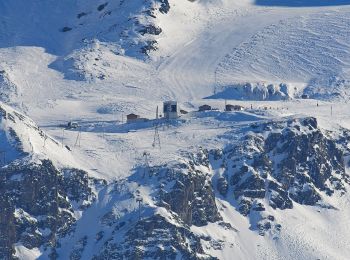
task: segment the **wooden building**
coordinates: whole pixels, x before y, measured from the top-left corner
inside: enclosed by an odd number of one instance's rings
[[[225,107],[225,111],[240,111],[244,110],[244,107],[239,105],[235,105],[227,104]]]
[[[199,106],[199,110],[197,111],[207,111],[212,110],[212,107],[206,104],[205,105]]]

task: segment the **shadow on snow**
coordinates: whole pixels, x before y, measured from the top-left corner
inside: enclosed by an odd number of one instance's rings
[[[327,6],[335,6],[346,5],[350,5],[350,0],[255,0],[255,4],[257,5],[264,6],[274,6],[295,7],[308,7]]]

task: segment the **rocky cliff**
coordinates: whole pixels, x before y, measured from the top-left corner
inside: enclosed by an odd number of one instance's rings
[[[280,229],[280,225],[274,223],[274,217],[263,213],[267,208],[278,209],[291,209],[295,203],[306,205],[317,205],[321,207],[332,207],[332,205],[327,205],[322,201],[322,196],[331,196],[335,193],[341,194],[345,193],[350,180],[349,175],[346,173],[344,159],[349,152],[346,145],[349,140],[347,132],[335,139],[326,131],[319,129],[316,118],[302,118],[251,125],[247,132],[237,144],[215,153],[219,159],[224,170],[217,180],[217,187],[221,195],[226,198],[233,197],[238,203],[237,209],[244,215],[253,218],[258,212],[260,216],[258,223],[252,223],[253,229],[258,228],[261,234],[273,227]]]
[[[51,256],[55,259],[55,249],[59,244],[59,238],[70,232],[74,232],[74,223],[76,222],[75,211],[84,209],[94,202],[95,195],[89,186],[91,181],[85,172],[74,169],[70,169],[63,172],[54,167],[51,161],[45,160],[39,163],[23,162],[16,162],[0,169],[0,178],[1,184],[0,188],[1,198],[0,206],[1,210],[0,215],[1,222],[0,229],[0,258],[11,259],[14,252],[14,244],[18,243],[29,249],[43,247],[51,248]]]
[[[84,259],[88,256],[97,259],[178,259],[215,259],[209,249],[221,250],[226,243],[203,231],[210,226],[218,232],[228,232],[232,236],[238,232],[229,218],[224,215],[224,202],[250,221],[250,229],[265,237],[267,233],[277,240],[283,227],[275,216],[277,210],[293,209],[295,205],[313,206],[331,210],[336,209],[337,205],[329,203],[327,197],[344,195],[347,191],[350,179],[347,173],[350,133],[342,129],[336,133],[321,129],[315,118],[295,118],[251,124],[244,129],[226,133],[233,140],[223,149],[198,148],[196,153],[183,152],[182,159],[160,165],[136,167],[129,177],[109,183],[91,178],[86,171],[70,167],[57,167],[52,160],[38,157],[35,152],[37,148],[30,148],[21,131],[25,127],[33,131],[31,138],[39,138],[43,142],[46,136],[31,120],[3,105],[2,110],[2,147],[12,147],[12,157],[5,161],[0,169],[0,259],[15,259],[19,245],[31,250],[39,248],[43,258],[57,258]],[[67,148],[61,146],[52,138],[43,146],[53,146],[66,152]],[[86,229],[86,223],[95,224]]]

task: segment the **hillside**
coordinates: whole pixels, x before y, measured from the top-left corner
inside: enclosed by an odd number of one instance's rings
[[[350,113],[348,107],[350,91],[350,1],[304,0],[295,1],[273,0],[216,1],[210,0],[82,1],[0,0],[0,259],[233,259],[347,259],[349,250],[350,178]],[[179,118],[172,120],[162,118],[165,100],[176,100],[182,112]],[[126,115],[134,113],[143,118],[133,123],[126,123]],[[237,110],[225,112],[225,104],[242,106]],[[199,105],[211,105],[211,110],[198,111]],[[78,127],[70,127],[67,122],[72,122]]]

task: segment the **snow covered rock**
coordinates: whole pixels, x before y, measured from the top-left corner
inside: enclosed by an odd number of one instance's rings
[[[166,182],[161,182],[165,186],[169,186],[168,190],[164,189],[161,190],[161,203],[166,203],[171,211],[176,212],[184,222],[189,225],[203,226],[208,224],[208,222],[215,222],[220,220],[221,218],[215,203],[215,198],[210,179],[210,175],[198,170],[196,170],[194,166],[190,165],[188,171],[185,175],[181,171],[171,170],[171,174],[167,174],[168,181],[170,177],[170,183]]]
[[[312,79],[307,85],[303,92],[305,94],[312,98],[316,99],[327,100],[348,100],[350,95],[350,82],[346,76],[331,76],[327,78],[327,77],[316,78]]]
[[[157,214],[141,220],[131,229],[126,233],[124,242],[120,243],[117,243],[112,239],[105,243],[100,254],[94,257],[95,260],[106,259],[142,259],[146,258],[157,259],[174,259],[178,258],[185,259],[217,259],[204,253],[200,240],[201,238],[191,232],[188,228],[171,222],[162,216]],[[178,223],[182,223],[180,219]]]
[[[13,99],[14,97],[18,95],[18,90],[16,85],[11,81],[10,77],[6,71],[4,70],[0,70],[0,101],[7,103],[10,103]]]
[[[1,197],[0,209],[1,207],[0,217],[1,221],[0,230],[1,237],[0,242],[0,256],[6,258],[10,259],[13,252],[14,243],[18,243],[29,249],[44,246],[55,247],[59,237],[64,236],[69,232],[73,232],[73,226],[76,220],[74,213],[78,210],[84,209],[90,205],[95,199],[95,195],[90,187],[94,182],[88,178],[87,173],[79,170],[70,169],[64,174],[54,167],[51,161],[45,160],[40,163],[33,163],[25,161],[13,163],[0,169],[1,187],[0,189]]]
[[[122,210],[122,216],[117,216],[112,212],[106,213],[101,221],[113,229],[112,236],[104,238],[105,242],[100,252],[96,254],[94,259],[119,258],[147,258],[160,259],[165,258],[174,259],[178,257],[189,259],[216,259],[205,253],[201,244],[201,239],[211,241],[211,237],[201,237],[190,230],[191,226],[201,227],[213,223],[221,223],[222,218],[216,205],[215,197],[211,182],[210,168],[202,165],[208,165],[208,151],[201,149],[198,153],[180,162],[176,161],[165,165],[148,168],[138,168],[135,172],[126,182],[136,182],[138,189],[151,189],[150,195],[153,202],[142,203],[140,219],[136,219],[132,212],[128,210]],[[127,192],[123,191],[120,195],[127,198],[136,197],[131,190]],[[120,191],[121,183],[115,185]]]
[[[344,155],[344,147],[348,140],[341,145],[326,132],[320,129],[315,118],[302,118],[300,119],[291,119],[284,121],[275,121],[262,124],[253,124],[249,132],[243,136],[239,143],[223,151],[224,173],[220,179],[225,178],[229,184],[229,191],[238,203],[238,209],[243,215],[251,217],[257,212],[265,211],[268,206],[274,209],[292,209],[294,203],[332,207],[323,202],[323,196],[330,196],[336,192],[343,194],[346,190],[346,185],[350,183],[350,179],[345,170]],[[265,228],[270,229],[272,224],[265,224]],[[257,227],[261,229],[261,223],[257,223]]]
[[[0,176],[0,254],[1,259],[12,259],[15,252],[15,246],[20,245],[28,249],[32,249],[41,247],[54,249],[49,254],[54,256],[59,237],[64,236],[73,231],[74,225],[77,219],[76,212],[86,209],[97,198],[92,188],[96,184],[95,180],[90,178],[86,172],[73,168],[57,168],[51,160],[47,158],[51,156],[57,164],[57,160],[52,153],[48,155],[42,154],[43,144],[48,148],[53,145],[55,149],[65,152],[67,148],[59,146],[55,140],[49,137],[35,125],[33,121],[1,103],[0,114],[0,141],[2,153]],[[36,147],[38,141],[42,141],[42,143]]]
[[[214,95],[207,98],[216,99],[224,99],[247,100],[251,100],[262,101],[267,100],[271,101],[282,100],[287,100],[293,98],[293,94],[294,90],[291,85],[285,84],[284,83],[278,84],[254,83],[243,83],[241,84],[237,84],[233,85],[216,87]]]

